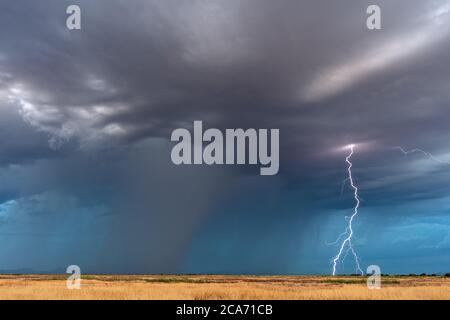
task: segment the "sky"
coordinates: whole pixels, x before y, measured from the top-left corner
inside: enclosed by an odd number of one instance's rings
[[[450,273],[450,164],[442,163],[450,160],[450,0],[381,0],[371,1],[279,0],[186,0],[33,1],[17,0],[0,2],[0,272],[64,272],[68,265],[79,265],[83,273],[166,273],[329,274],[340,244],[332,244],[344,230],[355,203],[347,179],[346,146],[354,143],[353,176],[361,197],[361,208],[354,222],[353,244],[364,270],[370,265],[379,265],[383,273]],[[171,160],[171,132],[178,128],[191,129],[194,121],[200,119],[207,128],[280,128],[280,170],[277,176],[260,176],[255,166],[175,166]],[[382,30],[367,30],[367,7],[376,2],[381,8]],[[82,30],[66,29],[66,8],[72,4],[80,5]],[[338,267],[338,273],[355,273],[355,262],[350,255]],[[404,154],[394,147],[419,148],[434,155],[441,163],[419,153]]]

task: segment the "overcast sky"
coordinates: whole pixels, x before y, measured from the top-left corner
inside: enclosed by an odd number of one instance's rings
[[[33,1],[17,0],[0,2],[0,257],[0,270],[62,271],[70,264],[78,264],[84,272],[113,272],[170,273],[174,272],[243,273],[329,273],[338,247],[330,245],[343,230],[354,203],[349,185],[340,190],[347,171],[344,146],[355,142],[354,173],[363,202],[355,226],[355,245],[363,266],[379,264],[383,273],[450,272],[450,167],[419,154],[404,155],[393,147],[420,148],[450,162],[450,0],[385,0],[369,1],[281,0],[186,0]],[[205,127],[226,128],[280,128],[280,172],[276,177],[259,176],[257,168],[242,166],[174,166],[170,159],[170,132],[179,127],[191,128],[194,120],[202,120]],[[382,9],[382,30],[371,31],[366,28],[366,8],[375,1]],[[82,30],[70,32],[66,27],[66,7],[72,3],[81,6]],[[342,272],[355,272],[351,257],[338,269]]]

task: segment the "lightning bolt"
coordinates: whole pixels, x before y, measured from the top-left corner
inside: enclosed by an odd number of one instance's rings
[[[358,192],[358,188],[355,184],[353,178],[352,170],[353,164],[351,161],[354,151],[355,145],[351,145],[347,147],[351,150],[349,154],[346,158],[346,161],[348,165],[348,178],[344,181],[349,181],[350,185],[353,189],[354,193],[355,204],[353,212],[351,216],[347,217],[348,221],[347,227],[345,232],[341,234],[335,242],[336,244],[343,238],[340,248],[337,254],[333,259],[333,275],[336,275],[336,268],[338,263],[341,259],[341,257],[344,253],[344,259],[343,257],[342,262],[350,251],[354,257],[357,271],[363,275],[364,273],[360,267],[359,258],[356,252],[353,247],[352,242],[354,232],[353,229],[353,222],[355,218],[358,214],[358,210],[360,206],[360,200]]]
[[[343,263],[350,252],[353,256],[355,261],[357,271],[363,275],[364,273],[360,267],[359,258],[353,246],[352,242],[354,233],[353,228],[353,224],[354,220],[358,214],[358,212],[360,205],[360,200],[358,187],[354,183],[352,171],[353,164],[351,159],[354,154],[355,145],[352,144],[347,147],[350,151],[349,155],[345,159],[348,165],[348,177],[342,182],[341,193],[342,194],[346,183],[349,182],[352,189],[353,189],[354,193],[355,204],[353,212],[351,216],[346,218],[348,222],[345,232],[341,233],[338,237],[337,240],[332,243],[328,243],[328,245],[334,245],[342,241],[340,248],[337,254],[332,260],[333,266],[332,274],[336,275],[337,266],[339,262]],[[408,155],[416,153],[422,154],[431,160],[438,163],[450,165],[450,161],[443,161],[427,151],[417,148],[406,150],[399,146],[393,148],[398,150],[405,155]]]
[[[409,150],[408,151],[401,147],[398,146],[393,148],[396,149],[403,153],[405,155],[409,155],[415,153],[419,153],[424,155],[430,159],[438,163],[450,165],[450,161],[444,161],[437,158],[432,154],[421,149],[417,148]]]

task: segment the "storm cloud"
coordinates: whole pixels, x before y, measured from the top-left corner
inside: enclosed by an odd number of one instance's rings
[[[404,243],[405,235],[393,236],[391,230],[405,234],[427,215],[425,203],[440,208],[449,191],[450,168],[414,154],[405,157],[393,147],[422,148],[443,159],[450,159],[450,81],[450,0],[418,1],[378,0],[382,13],[382,30],[371,31],[366,28],[366,9],[371,1],[236,0],[94,1],[31,1],[17,0],[0,3],[0,237],[11,240],[0,246],[0,254],[16,258],[0,264],[0,269],[30,268],[50,271],[72,264],[84,265],[91,272],[273,272],[326,272],[332,249],[322,244],[340,233],[329,225],[344,217],[352,205],[351,194],[339,195],[341,181],[345,178],[345,145],[356,142],[360,147],[355,157],[355,175],[361,188],[367,214],[358,227],[361,249],[368,259],[388,259],[364,241],[385,230],[386,242]],[[191,128],[194,120],[202,120],[205,126],[219,128],[280,128],[280,172],[278,177],[256,177],[249,167],[175,167],[170,160],[170,132],[179,127]],[[77,3],[82,9],[82,30],[73,31],[66,29],[66,7]],[[423,240],[440,252],[448,239],[448,224],[438,219],[440,239]],[[397,272],[404,270],[391,261],[385,264]],[[449,213],[441,208],[433,217]],[[263,205],[258,196],[273,201]],[[270,252],[256,248],[265,243]],[[255,254],[244,256],[253,247]],[[267,261],[259,268],[257,261]]]

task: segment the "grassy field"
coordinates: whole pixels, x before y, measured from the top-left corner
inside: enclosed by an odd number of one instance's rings
[[[288,276],[186,276],[103,275],[85,275],[82,279],[80,290],[67,290],[66,285],[66,275],[0,275],[0,299],[290,299],[446,299],[450,299],[450,277],[382,277],[382,288],[378,290],[368,290],[365,277]]]

